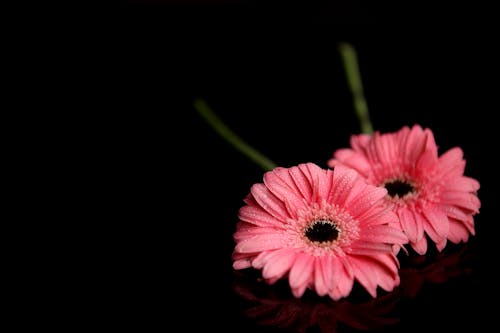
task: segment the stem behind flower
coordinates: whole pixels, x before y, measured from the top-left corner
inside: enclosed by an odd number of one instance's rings
[[[216,132],[238,150],[266,171],[273,170],[277,165],[264,155],[249,145],[229,128],[222,121],[213,111],[203,99],[196,99],[193,104],[195,109]]]
[[[370,120],[368,108],[364,95],[362,82],[358,64],[356,52],[353,46],[344,42],[339,44],[339,51],[341,55],[347,79],[353,98],[354,108],[359,121],[362,133],[369,134],[373,134],[373,128]]]

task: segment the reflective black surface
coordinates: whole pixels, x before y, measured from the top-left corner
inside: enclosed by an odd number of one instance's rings
[[[262,327],[298,332],[353,332],[362,330],[387,331],[407,331],[414,328],[406,316],[415,303],[434,297],[438,298],[440,293],[446,293],[452,283],[462,289],[472,282],[474,271],[474,245],[470,244],[432,256],[413,256],[404,258],[400,273],[401,277],[401,285],[391,292],[381,291],[377,298],[373,299],[357,284],[349,297],[335,302],[327,297],[322,298],[312,293],[305,294],[300,300],[292,296],[286,283],[269,286],[251,270],[234,273],[234,290],[241,301],[241,311],[249,321],[249,325],[255,326],[255,331]],[[430,309],[417,309],[417,313],[424,313]]]
[[[114,78],[108,87],[112,92],[110,128],[115,128],[113,152],[119,150],[124,157],[115,169],[127,186],[118,187],[134,202],[126,207],[138,212],[124,225],[132,234],[124,243],[125,270],[116,281],[122,291],[117,300],[132,315],[118,315],[116,321],[124,325],[169,330],[178,325],[185,330],[248,332],[348,332],[361,330],[381,332],[474,331],[498,321],[490,314],[498,297],[498,278],[495,270],[498,264],[497,163],[498,130],[492,115],[498,107],[498,66],[491,29],[468,30],[458,27],[422,30],[394,26],[360,25],[334,25],[336,16],[322,13],[316,22],[309,6],[302,17],[297,7],[293,14],[303,18],[302,25],[286,27],[279,22],[279,11],[261,12],[252,6],[248,13],[243,4],[235,11],[221,4],[219,9],[193,9],[193,17],[189,8],[129,7],[120,13],[114,29],[116,33],[106,49],[112,49],[108,74]],[[307,293],[301,300],[292,297],[285,280],[271,287],[258,280],[261,272],[249,270],[234,272],[231,257],[237,213],[252,184],[262,181],[262,171],[216,135],[195,113],[191,104],[194,97],[203,97],[230,127],[251,144],[283,167],[311,161],[324,167],[334,150],[348,146],[350,135],[359,131],[336,47],[339,41],[350,41],[357,49],[368,103],[375,128],[384,132],[417,123],[433,129],[440,154],[455,146],[462,147],[467,162],[465,174],[480,181],[481,213],[475,217],[477,233],[467,245],[447,246],[442,254],[432,253],[425,257],[401,255],[401,285],[391,293],[382,292],[373,300],[357,286],[349,298],[336,302]],[[259,26],[253,19],[264,21],[267,26]],[[215,14],[213,23],[207,13]]]

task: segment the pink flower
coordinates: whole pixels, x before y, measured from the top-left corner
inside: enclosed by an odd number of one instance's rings
[[[385,187],[388,191],[385,201],[388,206],[392,206],[399,218],[402,230],[407,234],[411,245],[417,253],[424,254],[427,250],[427,234],[440,252],[446,245],[447,239],[454,243],[467,242],[469,234],[474,234],[474,215],[479,212],[480,202],[476,194],[479,187],[478,181],[463,175],[465,167],[462,150],[454,147],[438,157],[437,148],[432,131],[416,125],[411,128],[405,127],[397,132],[385,134],[375,133],[373,137],[368,135],[356,135],[351,137],[351,149],[338,149],[327,165],[334,167],[342,164],[354,168],[371,184]]]
[[[382,203],[388,190],[366,184],[355,171],[341,166],[332,171],[322,169],[311,163],[289,168],[278,168],[264,174],[264,182],[252,186],[251,191],[239,213],[240,220],[234,238],[237,244],[233,256],[235,269],[253,268],[262,269],[263,278],[271,285],[282,277],[288,276],[290,286],[295,297],[301,297],[308,287],[321,296],[328,294],[334,301],[350,294],[355,278],[375,298],[378,286],[390,292],[399,283],[398,262],[391,248],[407,242],[406,236],[399,230],[397,216]]]

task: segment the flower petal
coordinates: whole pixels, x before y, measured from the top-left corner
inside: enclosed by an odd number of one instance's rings
[[[465,221],[463,221],[464,226],[468,229],[470,234],[475,235],[475,231],[474,220],[472,216],[471,216]]]
[[[463,192],[450,191],[446,191],[442,193],[440,202],[443,204],[454,205],[465,208],[474,212],[478,212],[481,205],[480,201],[475,194]]]
[[[255,184],[251,187],[251,192],[254,198],[259,205],[266,211],[271,215],[282,221],[286,221],[289,216],[288,216],[286,208],[283,202],[270,192],[264,184],[259,183]]]
[[[318,295],[322,296],[326,295],[329,291],[329,281],[327,275],[328,273],[324,271],[330,268],[327,267],[331,264],[328,260],[329,256],[325,256],[323,257],[319,257],[315,258],[314,265],[314,288]]]
[[[421,239],[416,242],[410,242],[410,244],[412,247],[418,254],[423,255],[426,253],[427,249],[427,239],[426,237],[422,237]]]
[[[471,214],[458,207],[454,206],[443,206],[443,208],[447,216],[454,219],[465,222],[466,221],[471,217]]]
[[[360,151],[364,150],[368,146],[372,139],[372,136],[367,134],[361,134],[357,135],[352,135],[350,138],[350,143],[353,148],[358,151]]]
[[[429,228],[424,228],[435,242],[442,238],[446,238],[448,234],[449,230],[449,221],[446,215],[438,208],[431,207],[423,210],[423,214],[427,220],[428,224],[429,224],[438,236],[434,236],[429,233]]]
[[[345,165],[354,169],[365,177],[367,177],[371,169],[370,164],[364,155],[351,149],[340,149],[335,152],[333,159],[328,160],[328,166],[333,168],[339,165]]]
[[[376,243],[402,244],[408,243],[408,238],[401,230],[390,227],[386,225],[374,225],[376,226],[371,226],[367,228],[363,233],[364,234],[363,238],[371,242]]]
[[[376,294],[377,284],[376,285],[377,274],[376,270],[374,270],[372,265],[369,260],[365,260],[367,259],[362,257],[351,256],[350,259],[355,279],[368,291],[371,296],[375,298]]]
[[[332,299],[337,300],[348,295],[351,291],[354,283],[354,278],[352,268],[349,262],[341,257],[332,257],[332,263],[333,271],[331,284],[332,288],[329,293],[329,295]]]
[[[418,170],[417,173],[424,172],[429,172],[427,171],[432,170],[436,167],[438,160],[437,153],[436,153],[432,150],[426,149],[421,155],[416,163],[416,169]]]
[[[296,288],[292,288],[292,293],[296,298],[300,298],[304,293],[307,287],[308,283],[307,282],[303,284]]]
[[[390,253],[392,250],[392,246],[388,244],[370,242],[365,240],[361,240],[356,242],[351,245],[351,249],[349,252],[350,254],[365,255],[373,255],[383,253]]]
[[[312,188],[310,180],[307,177],[299,168],[300,167],[291,167],[289,170],[290,175],[293,180],[295,185],[298,189],[303,197],[307,202],[310,202],[312,194]]]
[[[284,237],[280,232],[275,234],[267,234],[263,235],[255,236],[251,238],[243,240],[236,245],[235,250],[236,252],[247,253],[251,253],[264,251],[278,249],[284,247]]]
[[[337,166],[334,170],[333,183],[331,187],[329,198],[329,202],[333,203],[340,206],[344,206],[351,191],[357,182],[355,181],[359,176],[353,169],[347,168],[343,166]]]
[[[381,286],[384,290],[389,291],[393,290],[395,286],[399,284],[400,280],[399,281],[398,269],[399,265],[397,260],[393,254],[383,254],[370,257],[358,256],[349,257],[352,264],[355,277],[369,292],[374,297],[376,297],[376,290],[377,286]]]
[[[299,166],[304,173],[304,174],[308,174],[310,179],[313,186],[313,197],[311,200],[314,202],[320,203],[327,198],[331,188],[332,184],[332,175],[328,174],[332,172],[331,170],[326,170],[322,169],[318,166],[312,163],[307,163]]]
[[[425,150],[425,143],[426,145],[425,135],[422,129],[419,125],[414,125],[411,129],[408,135],[405,146],[403,152],[404,156],[405,164],[409,169],[413,169],[416,161]]]
[[[424,231],[423,224],[418,222],[420,221],[414,218],[414,214],[408,207],[404,207],[398,210],[399,219],[401,224],[402,228],[408,237],[411,242],[416,242],[424,236]]]
[[[441,252],[445,247],[447,243],[447,239],[445,238],[437,242],[436,243],[436,247],[439,252]]]
[[[270,250],[261,252],[255,256],[255,253],[252,262],[252,266],[257,269],[262,269],[264,266],[268,261],[275,253],[275,252],[281,250],[280,249],[276,250]]]
[[[436,161],[437,159],[438,148],[433,134],[433,132],[429,129],[427,128],[423,130],[426,137],[425,146],[425,150],[427,151],[431,151],[436,157]]]
[[[454,175],[459,176],[463,174],[465,166],[465,162],[463,159],[463,152],[460,148],[456,147],[449,150],[439,157],[438,164],[438,168],[439,174],[445,176],[449,176]]]
[[[395,154],[394,145],[392,141],[392,135],[383,136],[378,132],[376,132],[373,137],[373,143],[378,159],[383,166],[387,168],[391,169],[395,158]]]
[[[456,177],[447,182],[446,181],[445,187],[447,191],[453,191],[472,192],[474,193],[479,190],[480,186],[480,183],[476,180],[472,178],[464,176],[460,176],[462,177]]]
[[[260,228],[252,228],[248,229],[240,228],[233,234],[233,238],[237,241],[243,240],[245,239],[252,238],[253,236],[269,234],[273,234],[277,232],[281,232],[281,231],[274,228],[267,228],[264,227]]]
[[[377,225],[388,225],[386,224],[394,225],[398,225],[398,219],[396,214],[389,210],[387,206],[383,204],[374,205],[369,208],[366,212],[361,215],[356,217],[360,222],[360,225],[366,227]]]
[[[270,191],[273,194],[280,200],[283,202],[287,201],[294,209],[304,209],[305,207],[304,201],[299,191],[295,187],[293,180],[289,183],[284,180],[282,176],[290,174],[286,171],[283,172],[284,168],[277,168],[270,172],[267,172],[264,176],[264,184]]]
[[[254,258],[254,254],[243,253],[233,252],[232,257],[233,261],[234,260],[233,264],[233,268],[237,270],[246,268],[251,267],[251,263],[253,258]]]
[[[312,273],[314,261],[314,257],[306,253],[301,253],[296,256],[296,260],[291,268],[289,276],[289,283],[292,288],[297,288],[306,283],[310,277]]]
[[[271,215],[260,207],[252,206],[247,205],[240,208],[238,215],[241,220],[252,224],[261,227],[269,227],[282,228],[284,227],[284,223],[278,220]]]
[[[296,257],[293,250],[285,248],[275,251],[272,256],[269,257],[263,269],[263,277],[266,279],[276,278],[280,278],[288,271],[293,264]]]
[[[362,219],[363,214],[369,214],[372,207],[383,198],[384,198],[387,193],[386,189],[382,187],[377,187],[369,185],[365,185],[364,189],[361,191],[356,191],[358,194],[355,198],[349,197],[345,205],[353,217],[356,218]]]
[[[245,269],[251,267],[251,261],[248,259],[242,259],[234,261],[233,266],[234,269],[237,270]]]
[[[452,219],[450,219],[450,231],[449,229],[448,239],[453,243],[457,244],[461,242],[467,242],[469,237],[469,231],[464,224],[463,224],[456,220]]]

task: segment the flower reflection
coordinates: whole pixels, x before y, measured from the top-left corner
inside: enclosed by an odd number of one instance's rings
[[[399,273],[401,280],[399,288],[401,290],[401,294],[409,298],[415,298],[420,291],[425,283],[439,284],[446,282],[451,279],[459,276],[469,274],[472,270],[472,266],[474,257],[471,244],[467,244],[458,247],[453,251],[445,253],[439,253],[434,256],[409,256],[405,259],[409,262],[403,262]]]
[[[463,246],[453,251],[447,251],[438,254],[434,257],[424,256],[408,257],[400,271],[401,277],[401,285],[390,293],[384,293],[374,299],[369,297],[361,288],[356,289],[348,298],[337,301],[308,292],[300,299],[294,298],[284,282],[270,286],[251,270],[235,272],[234,290],[242,305],[244,315],[260,326],[275,327],[291,332],[314,332],[318,331],[324,333],[367,330],[375,330],[397,324],[400,320],[399,315],[400,301],[405,298],[412,299],[416,297],[426,283],[439,284],[471,271],[471,259],[470,246]]]
[[[397,323],[400,319],[391,312],[395,307],[400,298],[398,291],[387,293],[376,298],[366,298],[368,301],[356,303],[349,300],[353,297],[338,301],[334,301],[326,297],[321,298],[312,293],[307,293],[300,299],[295,298],[288,292],[283,284],[277,284],[271,287],[259,279],[253,278],[248,275],[242,274],[236,277],[235,290],[238,295],[244,302],[245,307],[244,312],[246,316],[256,321],[259,325],[277,327],[295,332],[305,332],[318,327],[320,332],[338,332],[341,325],[347,326],[360,330],[374,329]]]

